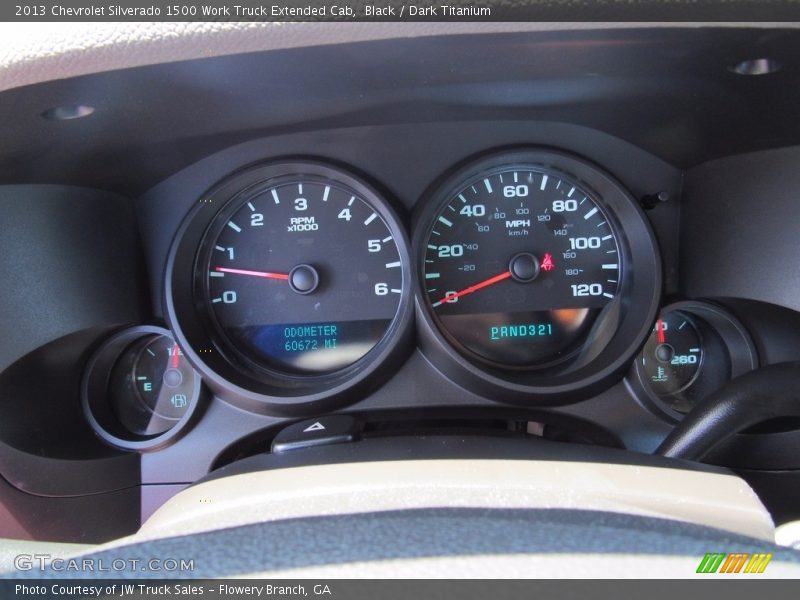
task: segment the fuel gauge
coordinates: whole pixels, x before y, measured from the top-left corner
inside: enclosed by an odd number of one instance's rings
[[[139,339],[122,354],[112,370],[109,383],[110,405],[118,420],[132,433],[143,436],[158,435],[172,428],[187,412],[190,398],[194,396],[194,384],[193,371],[178,345],[168,335],[153,335]]]
[[[168,330],[152,326],[140,326],[124,330],[110,337],[98,350],[89,362],[83,385],[83,407],[88,420],[97,434],[110,444],[128,450],[148,450],[160,447],[173,438],[187,425],[198,402],[202,385],[199,377]]]

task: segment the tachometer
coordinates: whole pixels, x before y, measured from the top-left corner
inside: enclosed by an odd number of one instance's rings
[[[409,300],[410,272],[405,235],[393,211],[378,192],[354,176],[325,165],[302,162],[265,166],[239,174],[204,198],[192,223],[205,224],[203,234],[183,236],[195,240],[191,311],[176,306],[176,326],[191,339],[183,346],[195,349],[197,361],[214,363],[213,374],[226,373],[225,379],[266,395],[287,398],[294,396],[328,396],[358,383],[394,349],[410,317]],[[173,297],[181,298],[181,292],[173,287]]]
[[[214,318],[214,322],[232,349],[256,366],[296,373],[327,373],[347,367],[363,357],[384,337],[398,310],[403,290],[402,258],[393,233],[371,200],[341,181],[307,175],[288,174],[249,190],[223,211],[213,223],[201,251],[199,276],[204,299]]]
[[[646,334],[647,320],[654,314],[660,275],[652,235],[635,201],[608,176],[579,160],[560,154],[534,151],[495,155],[462,168],[433,194],[415,240],[422,297],[422,318],[431,325],[429,333],[440,342],[432,352],[436,357],[443,349],[453,363],[501,383],[520,384],[531,393],[543,393],[538,384],[574,387],[620,368],[619,358],[629,357]]]

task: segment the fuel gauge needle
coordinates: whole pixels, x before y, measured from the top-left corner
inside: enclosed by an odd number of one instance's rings
[[[279,280],[288,280],[289,276],[288,274],[272,272],[268,272],[248,270],[230,268],[220,267],[216,267],[214,271],[225,273],[235,274]]]
[[[180,355],[180,351],[179,347],[177,343],[175,343],[172,350],[171,366],[174,370],[179,368]]]

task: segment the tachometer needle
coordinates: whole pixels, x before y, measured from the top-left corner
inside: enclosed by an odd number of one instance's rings
[[[451,302],[460,297],[480,290],[484,288],[509,278],[512,276],[510,270],[468,287],[462,290],[452,294],[449,294],[444,298],[439,301],[431,305],[435,308],[446,302]]]
[[[289,280],[289,275],[283,273],[267,272],[247,270],[220,267],[216,267],[215,271],[219,272],[259,277],[272,279],[285,280]]]

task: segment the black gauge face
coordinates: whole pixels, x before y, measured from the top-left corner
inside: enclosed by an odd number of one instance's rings
[[[82,403],[87,419],[97,435],[113,446],[127,450],[151,450],[159,448],[173,441],[190,425],[193,413],[200,402],[202,387],[200,377],[190,364],[168,329],[152,326],[137,326],[117,332],[102,344],[89,361],[82,385]]]
[[[497,366],[508,367],[546,366],[572,356],[591,333],[601,313],[617,298],[624,272],[622,255],[614,226],[600,201],[584,186],[561,173],[530,164],[511,164],[500,166],[464,180],[447,193],[433,218],[425,245],[422,269],[424,292],[443,332],[468,353]]]
[[[246,190],[234,198],[213,221],[202,244],[197,274],[205,305],[226,349],[250,366],[271,372],[301,375],[329,374],[358,362],[384,338],[397,314],[404,290],[403,258],[392,231],[376,205],[382,200],[364,190],[359,191],[337,179],[314,176],[283,175]]]
[[[691,318],[680,311],[671,311],[658,319],[639,359],[649,385],[655,394],[661,397],[674,396],[692,385],[702,367],[704,356],[702,339]],[[679,406],[681,412],[685,412],[684,408]]]
[[[195,392],[194,372],[178,346],[171,337],[164,335],[154,335],[139,339],[121,355],[111,372],[109,383],[109,398],[112,411],[126,430],[137,435],[150,436],[161,434],[172,428],[188,411]]]
[[[635,394],[649,408],[671,421],[679,420],[702,400],[717,390],[732,378],[754,368],[757,362],[752,342],[743,326],[725,310],[713,304],[695,301],[682,301],[664,308],[636,361],[629,381]]]

